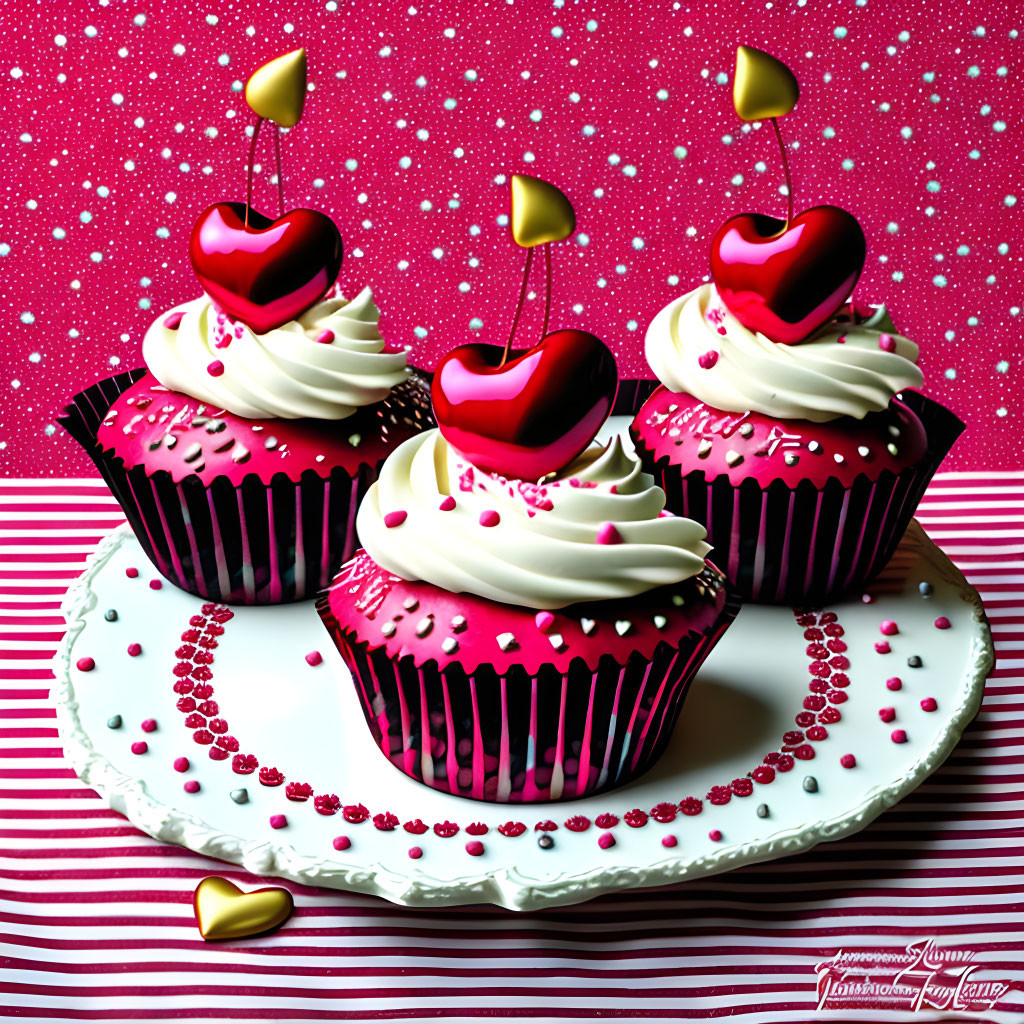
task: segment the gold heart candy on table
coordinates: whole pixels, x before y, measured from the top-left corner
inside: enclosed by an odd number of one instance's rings
[[[194,905],[199,931],[206,941],[243,938],[264,933],[283,923],[293,912],[293,899],[291,893],[284,888],[270,887],[245,893],[226,878],[211,875],[200,882],[194,893]]]

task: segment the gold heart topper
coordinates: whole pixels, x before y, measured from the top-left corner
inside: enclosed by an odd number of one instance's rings
[[[297,124],[301,118],[306,94],[307,78],[307,61],[305,48],[300,48],[276,58],[257,69],[249,79],[245,88],[245,99],[254,112],[259,116],[270,120],[282,127],[289,128]]]
[[[194,893],[194,905],[199,931],[203,938],[208,941],[243,938],[264,933],[283,923],[293,912],[293,900],[290,892],[284,888],[270,887],[245,893],[228,880],[217,876],[209,876],[200,882]]]
[[[569,200],[559,189],[547,182],[531,176],[516,174],[511,177],[511,228],[513,237],[517,244],[526,248],[564,239],[570,235],[575,227],[575,213]]]
[[[799,98],[799,86],[795,77],[787,66],[771,55],[755,48],[740,45],[737,50],[733,94],[734,107],[739,117],[745,121],[757,121],[784,116],[792,110]]]

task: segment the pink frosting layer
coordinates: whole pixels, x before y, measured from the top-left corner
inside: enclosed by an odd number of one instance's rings
[[[362,409],[352,416],[339,421],[267,419],[248,420],[221,409],[215,409],[187,395],[166,389],[148,373],[117,398],[97,431],[97,443],[130,466],[143,465],[149,475],[161,470],[169,472],[176,483],[194,473],[207,485],[217,476],[225,476],[235,485],[254,473],[266,484],[280,472],[296,483],[308,469],[326,477],[336,465],[354,476],[360,464],[378,465],[405,440],[431,424],[425,387],[415,379],[395,390],[386,401]]]
[[[574,659],[582,658],[593,671],[604,655],[623,665],[634,652],[649,659],[662,641],[676,647],[689,632],[706,633],[716,630],[736,609],[726,592],[722,575],[709,563],[698,576],[627,599],[574,605],[558,611],[547,612],[495,602],[470,594],[450,592],[427,582],[403,580],[383,569],[362,549],[343,567],[317,605],[330,632],[348,633],[374,650],[383,646],[392,659],[412,655],[417,666],[434,659],[441,670],[455,663],[471,674],[484,664],[502,675],[514,666],[522,666],[532,676],[546,663],[565,673]]]
[[[764,487],[779,479],[791,488],[807,479],[818,489],[834,478],[847,488],[860,476],[876,481],[886,469],[896,473],[922,459],[928,446],[925,431],[917,415],[895,397],[886,410],[857,419],[844,417],[820,424],[802,420],[781,420],[755,412],[733,413],[720,411],[687,394],[675,393],[660,386],[638,412],[630,429],[634,442],[656,462],[666,458],[670,464],[681,466],[683,474],[702,470],[709,482],[725,474],[734,486],[751,477]]]

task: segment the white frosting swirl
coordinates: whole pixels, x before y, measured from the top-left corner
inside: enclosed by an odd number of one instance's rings
[[[540,609],[554,609],[582,601],[623,598],[689,578],[702,570],[709,547],[704,541],[706,529],[690,520],[662,513],[666,496],[616,438],[608,447],[591,446],[552,481],[535,484],[481,472],[459,456],[435,428],[408,439],[391,454],[358,510],[357,529],[362,544],[378,565],[407,580],[423,580],[450,591],[471,593],[495,601]],[[400,525],[387,526],[385,516],[407,513]],[[482,525],[481,516],[500,516],[496,526]],[[609,536],[610,523],[616,543],[598,543],[598,535]],[[440,507],[449,495],[456,504],[447,512]]]
[[[704,284],[661,309],[648,328],[645,343],[647,360],[658,379],[670,390],[687,393],[715,408],[730,412],[754,411],[780,418],[823,422],[843,416],[858,418],[886,408],[891,398],[905,387],[919,387],[924,379],[917,366],[918,346],[892,330],[883,306],[864,324],[829,322],[806,340],[794,345],[779,344],[743,326],[725,307],[711,284]],[[702,355],[716,352],[718,360],[708,367],[700,365]],[[884,333],[891,338],[892,351],[883,350],[879,343]]]
[[[384,352],[385,342],[378,329],[379,312],[367,287],[353,299],[331,298],[321,300],[296,319],[261,335],[240,322],[229,319],[205,296],[177,307],[150,326],[143,341],[143,355],[149,371],[166,387],[246,418],[307,418],[338,420],[351,416],[359,408],[384,400],[393,388],[409,377],[405,352]],[[210,374],[210,365],[219,362],[224,368],[219,375]],[[327,344],[316,340],[328,330],[334,337]],[[179,326],[172,330],[165,325],[182,313]]]

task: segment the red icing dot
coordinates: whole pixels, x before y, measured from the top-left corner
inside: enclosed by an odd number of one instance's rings
[[[314,650],[305,655],[305,662],[312,667],[320,665],[323,660],[322,656],[319,651]]]
[[[838,618],[837,614],[833,612],[823,612],[820,617],[820,621],[823,625],[836,624]]]
[[[345,851],[351,847],[351,840],[346,835],[339,835],[333,839],[332,844],[333,848],[338,851]]]
[[[210,376],[217,377],[223,375],[225,368],[223,362],[219,360],[212,360],[207,367],[207,371]]]
[[[216,701],[208,700],[203,702],[198,707],[199,713],[206,716],[213,717],[217,715],[219,711],[219,707]]]
[[[768,765],[759,765],[751,774],[751,778],[756,782],[763,784],[767,784],[773,781],[775,777],[775,769]]]
[[[717,829],[713,829],[709,831],[708,836],[711,841],[716,842],[720,841],[722,838],[722,832]]]
[[[824,627],[824,632],[826,636],[834,638],[841,637],[845,634],[843,627],[834,621],[829,621]],[[823,617],[823,622],[825,621]]]
[[[269,817],[269,825],[274,829],[280,829],[286,827],[288,823],[285,814],[275,814]]]
[[[934,625],[936,629],[945,630],[951,628],[951,622],[946,616],[939,616],[934,621]]]
[[[390,812],[382,812],[373,816],[372,820],[374,825],[378,830],[385,831],[392,831],[398,826],[400,822],[397,816]]]
[[[795,721],[797,725],[805,728],[815,723],[815,717],[813,713],[808,711],[799,712],[795,717]]]
[[[216,738],[215,742],[218,748],[222,749],[227,752],[236,753],[239,749],[239,742],[235,737],[228,735],[221,735]]]
[[[706,796],[709,802],[715,805],[723,805],[729,802],[733,793],[730,788],[725,786],[713,786],[709,791]]]
[[[92,671],[95,667],[95,662],[93,658],[87,656],[78,659],[76,663],[76,667],[79,671],[86,672]]]
[[[905,730],[901,729],[896,729],[891,734],[892,742],[900,744],[907,741],[907,735]]]
[[[193,794],[200,790],[200,783],[196,780],[192,779],[185,782],[183,788],[186,793]]]
[[[834,704],[842,704],[848,700],[848,694],[842,690],[831,690],[827,695],[830,702]]]
[[[816,725],[807,730],[807,735],[808,739],[817,742],[827,739],[828,733],[824,726]]]
[[[459,829],[458,825],[447,820],[440,823],[435,823],[433,830],[436,835],[443,838],[448,838],[453,836],[458,833]]]
[[[422,849],[418,846],[414,846],[409,848],[408,852],[408,856],[412,859],[419,859],[422,857],[423,853]]]
[[[676,805],[668,802],[663,802],[654,806],[651,810],[650,814],[653,819],[659,822],[664,823],[673,821],[677,815],[678,809]]]
[[[494,527],[500,524],[500,516],[498,512],[494,510],[486,510],[480,513],[479,520],[480,525],[484,527]]]
[[[735,795],[739,797],[745,797],[750,795],[753,791],[753,784],[749,778],[737,778],[732,781],[730,788]]]
[[[850,753],[847,753],[841,756],[840,761],[841,766],[847,769],[855,767],[856,763],[856,759],[854,755]]]
[[[598,846],[602,849],[608,849],[614,846],[616,842],[614,835],[609,832],[603,832],[598,838]]]
[[[219,761],[227,759],[230,755],[229,751],[221,747],[214,745],[209,748],[209,757],[214,760]]]
[[[148,750],[148,745],[145,741],[139,740],[141,741],[136,741],[131,744],[131,753],[138,755],[145,754]]]
[[[820,711],[825,707],[826,703],[825,697],[819,694],[812,694],[804,698],[803,703],[804,708],[811,711]]]
[[[153,579],[149,581],[149,585],[150,589],[154,590],[158,590],[162,589],[163,584],[161,580],[157,579]]]
[[[612,545],[619,544],[623,541],[621,535],[612,523],[608,522],[604,522],[599,526],[596,538],[596,543],[604,545]]]
[[[173,767],[176,772],[182,773],[188,771],[190,767],[190,763],[187,757],[182,756],[175,759],[173,763]]]
[[[510,821],[498,826],[498,831],[503,835],[507,837],[515,837],[520,835],[527,830],[524,823],[516,821]]]
[[[212,733],[205,729],[198,729],[193,732],[193,741],[202,745],[208,745],[212,743],[214,738]]]
[[[825,724],[833,724],[841,719],[841,714],[835,706],[827,706],[818,716],[818,722]]]
[[[936,710],[938,705],[936,699],[932,697],[926,697],[920,701],[920,705],[923,710],[927,712],[932,712]]]
[[[783,737],[783,742],[788,745],[792,745],[802,742],[804,739],[804,733],[798,730],[790,730],[785,733]]]
[[[244,775],[251,774],[258,768],[258,761],[254,754],[237,754],[232,759],[231,767],[235,773]]]
[[[465,851],[471,856],[481,856],[484,852],[484,844],[479,840],[473,840],[465,843]]]
[[[309,799],[313,792],[312,788],[309,784],[297,782],[291,782],[286,785],[285,791],[285,795],[287,799],[297,802],[301,802]]]
[[[816,693],[826,693],[830,686],[829,681],[822,679],[815,679],[810,682],[808,687],[811,692]]]
[[[683,814],[689,816],[694,816],[702,812],[703,806],[702,801],[691,796],[684,799],[680,802],[680,809]]]
[[[313,805],[318,814],[328,816],[337,813],[341,806],[340,800],[335,794],[320,794],[314,797]]]
[[[814,758],[815,754],[813,747],[808,744],[803,744],[793,749],[793,755],[797,758],[803,760],[809,760]]]
[[[548,832],[557,830],[558,826],[556,823],[550,820],[546,820],[537,823],[534,827],[534,831],[539,831]]]
[[[576,832],[582,832],[589,828],[591,823],[589,818],[583,815],[576,815],[571,817],[564,822],[564,826],[571,831]]]
[[[891,691],[899,691],[902,687],[902,680],[898,677],[892,677],[886,680],[886,687]]]
[[[138,657],[142,652],[142,646],[136,642],[128,645],[127,650],[127,654],[131,657]]]
[[[143,721],[140,726],[143,731],[149,733],[155,731],[157,727],[157,723],[155,719],[150,718]]]
[[[879,627],[881,633],[886,636],[890,636],[897,635],[899,631],[896,622],[892,620],[883,620]]]
[[[284,775],[275,767],[262,767],[259,771],[259,780],[262,785],[269,787],[275,787],[281,785],[284,780]]]
[[[441,502],[438,509],[445,512],[454,510],[457,505],[456,499],[451,495],[447,495]]]
[[[418,835],[427,832],[429,827],[418,818],[403,823],[403,829],[409,833]]]
[[[703,369],[709,369],[715,366],[719,357],[719,353],[714,350],[710,350],[701,354],[698,358],[698,364]]]
[[[331,344],[335,338],[335,333],[329,329],[321,330],[316,337],[316,342],[322,344]]]
[[[887,654],[891,652],[890,644],[886,641],[879,641],[874,644],[875,651],[880,654]]]
[[[845,673],[834,673],[830,680],[833,686],[844,688],[850,686],[850,679]]]
[[[125,570],[126,577],[133,579],[139,577],[139,570],[134,567],[130,567]]]
[[[395,510],[384,515],[384,523],[387,528],[395,528],[402,525],[407,520],[407,512],[403,510]]]
[[[634,828],[644,827],[648,820],[648,815],[643,810],[637,809],[632,809],[624,814],[623,819],[628,826]]]
[[[618,824],[619,819],[616,815],[609,813],[602,813],[595,818],[595,824],[597,828],[604,829],[609,829],[614,827]]]
[[[369,811],[363,804],[355,804],[353,805],[345,805],[342,810],[343,817],[350,823],[355,824],[361,823],[365,821],[369,818]]]
[[[677,845],[678,841],[675,835],[669,835],[662,837],[661,844],[667,848],[673,848]]]
[[[892,707],[884,707],[879,709],[878,714],[882,722],[888,723],[894,720],[895,716],[895,709]]]
[[[894,352],[896,348],[895,342],[892,336],[887,333],[880,333],[878,340],[878,344],[880,349],[886,352]]]
[[[535,623],[537,627],[542,633],[546,633],[550,629],[554,622],[554,615],[549,611],[539,611],[535,617]]]

